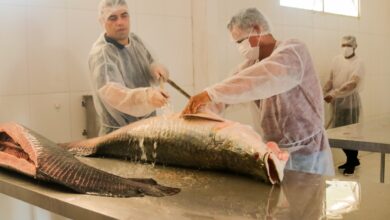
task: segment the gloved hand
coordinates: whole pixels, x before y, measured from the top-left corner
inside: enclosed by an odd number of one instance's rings
[[[157,63],[153,63],[150,68],[153,75],[157,81],[160,81],[160,77],[165,83],[168,80],[169,76],[169,71],[161,64]]]
[[[163,106],[166,104],[167,104],[169,97],[168,93],[167,93],[162,90],[155,88],[149,88],[147,91],[148,102],[153,106],[156,108],[158,108]]]
[[[191,97],[186,106],[182,112],[182,114],[194,114],[200,112],[198,111],[207,105],[207,104],[211,102],[211,101],[210,97],[206,91],[204,91],[192,97]]]
[[[325,95],[324,101],[328,103],[332,102],[333,98],[333,96],[331,95],[327,95],[326,97]]]

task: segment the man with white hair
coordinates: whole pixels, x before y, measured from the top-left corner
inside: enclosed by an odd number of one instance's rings
[[[334,58],[332,65],[330,77],[324,87],[325,101],[332,104],[333,112],[332,110],[333,126],[336,127],[343,126],[351,124],[358,123],[361,112],[361,103],[359,94],[365,73],[363,62],[356,55],[357,42],[355,36],[344,36],[341,43],[342,53]],[[347,162],[337,168],[343,170],[343,175],[350,175],[354,174],[355,167],[360,165],[358,157],[358,151],[343,149],[343,150],[347,157]]]
[[[105,31],[94,44],[90,52],[89,59],[89,65],[94,93],[94,101],[95,107],[100,118],[100,135],[109,133],[118,128],[126,125],[135,121],[155,115],[155,109],[161,107],[167,103],[168,94],[160,89],[151,86],[161,81],[165,81],[168,77],[168,71],[164,66],[156,62],[142,42],[140,38],[133,33],[130,33],[130,18],[127,4],[125,0],[102,0],[99,5],[99,20]]]
[[[191,99],[182,114],[195,113],[203,107],[211,106],[208,104],[235,104],[251,101],[256,130],[262,135],[265,141],[274,141],[284,150],[288,151],[290,156],[285,169],[328,175],[334,175],[333,162],[328,140],[325,134],[323,123],[323,111],[321,87],[308,50],[302,42],[294,39],[283,41],[276,41],[271,33],[268,21],[256,8],[248,8],[233,16],[227,26],[239,52],[245,57],[245,62],[240,65],[237,72],[223,81],[209,87]]]

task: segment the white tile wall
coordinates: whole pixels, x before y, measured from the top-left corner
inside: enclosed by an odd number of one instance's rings
[[[25,37],[27,33],[26,28],[26,9],[21,7],[9,6],[0,5],[0,35],[2,39],[0,42],[0,47],[2,52],[0,52],[0,74],[0,95],[9,95],[26,94],[28,91],[28,84],[27,69],[26,48],[27,46]]]
[[[137,13],[146,14],[158,15],[171,16],[175,16],[191,18],[191,0],[136,0],[136,7]]]
[[[315,13],[307,10],[298,10],[291,8],[285,7],[281,7],[280,10],[279,15],[282,19],[282,24],[286,26],[290,26],[311,27],[317,25],[318,20],[313,18],[315,18],[319,16],[315,16]],[[324,16],[320,16],[321,20],[319,21],[322,21]],[[278,22],[278,20],[275,21]]]
[[[315,13],[313,17],[313,27],[316,28],[320,29],[339,30],[340,28],[340,22],[341,16],[337,15],[330,14],[324,13]],[[292,17],[291,20],[295,20],[296,19]]]
[[[27,1],[27,0],[0,0],[0,5],[25,5]]]
[[[21,96],[4,96],[0,97],[0,122],[7,122],[12,121],[20,123],[24,125],[29,126],[30,122],[29,117],[29,108],[30,110],[29,102],[29,98],[26,94]]]
[[[230,19],[230,15],[231,15],[244,8],[251,7],[258,7],[259,1],[255,0],[243,0],[238,4],[234,1],[229,1],[219,0],[219,4],[222,5],[226,5],[226,10],[227,8],[225,15],[223,16],[225,19],[226,20]],[[220,16],[221,18],[221,15]]]
[[[53,94],[35,95],[30,96],[30,128],[36,131],[42,135],[55,142],[66,142],[70,140],[71,123],[70,120],[70,97],[68,93],[57,93],[59,94],[51,93]]]
[[[67,37],[67,15],[65,9],[51,8],[29,8],[28,15],[27,34],[28,52],[27,50],[28,60],[28,69],[30,85],[30,93],[35,94],[42,93],[65,92],[69,90],[69,85],[68,66],[66,61],[68,48],[66,47]]]
[[[50,0],[27,0],[28,5],[36,7],[51,7],[66,8],[67,4],[67,0],[54,0],[56,1]]]
[[[313,38],[314,33],[313,29],[309,27],[295,26],[290,26],[286,25],[284,26],[283,27],[284,31],[284,35],[288,37],[286,38],[295,38],[300,40],[306,44],[309,48],[313,48],[314,50],[315,44]]]
[[[328,79],[328,75],[330,71],[331,66],[331,62],[334,56],[338,54],[340,49],[340,40],[337,31],[329,30],[317,29],[313,29],[313,47],[309,50],[312,52],[312,56],[313,60],[317,73],[323,83]]]
[[[192,41],[191,20],[187,18],[169,17],[139,14],[138,17],[138,34],[155,58],[157,60],[167,66],[170,72],[170,77],[174,80],[186,86],[192,85]]]
[[[97,11],[98,5],[100,1],[101,0],[67,0],[68,3],[67,4],[69,9],[83,9],[90,10],[94,12],[96,17],[98,15]]]
[[[97,39],[103,31],[103,29],[99,23],[97,17],[96,11],[76,10],[68,10],[67,14],[67,18],[69,26],[67,34],[68,36],[68,43],[66,47],[67,51],[67,66],[69,73],[70,79],[70,91],[81,91],[90,90],[90,83],[88,63],[88,55],[91,48],[93,44]]]

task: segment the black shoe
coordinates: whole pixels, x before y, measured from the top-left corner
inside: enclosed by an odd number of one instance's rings
[[[343,173],[345,176],[349,176],[354,174],[355,168],[355,166],[351,165],[349,166],[347,166],[344,171]]]
[[[349,164],[347,162],[342,165],[338,166],[338,169],[346,169]]]
[[[360,163],[359,159],[357,159],[354,164],[355,166],[359,166],[360,164]]]
[[[345,169],[349,166],[351,165],[352,166],[358,166],[360,165],[360,161],[358,159],[356,160],[355,161],[350,163],[348,162],[344,163],[344,164],[339,166],[338,169]]]

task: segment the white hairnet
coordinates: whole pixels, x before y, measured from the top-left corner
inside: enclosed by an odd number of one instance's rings
[[[128,9],[128,7],[126,1],[127,0],[101,0],[98,7],[99,19],[99,21],[103,24],[112,13],[120,9]]]
[[[261,29],[261,35],[268,34],[271,32],[269,23],[266,17],[256,8],[248,8],[238,12],[237,14],[232,17],[228,23],[227,28],[230,30],[235,26],[243,30],[247,30],[251,29],[254,25],[258,25]]]
[[[342,39],[342,44],[346,44],[350,45],[354,48],[358,47],[357,46],[356,37],[349,35],[348,36],[344,36]]]

